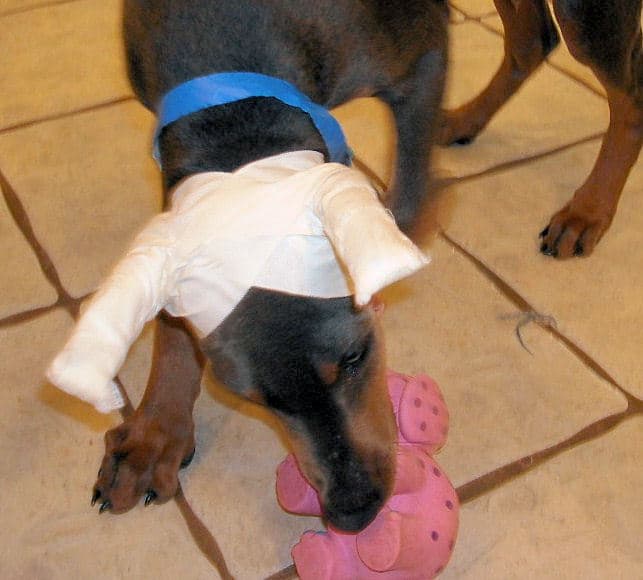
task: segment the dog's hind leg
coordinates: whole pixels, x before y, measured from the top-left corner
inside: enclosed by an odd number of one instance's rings
[[[547,4],[544,0],[493,0],[504,26],[504,58],[499,68],[486,88],[472,100],[456,109],[444,112],[438,140],[443,145],[466,144],[472,141],[484,128],[495,114],[520,87],[529,76],[558,44],[560,39]]]
[[[119,426],[107,432],[105,436],[106,450],[92,496],[92,503],[99,502],[101,512],[108,510],[118,513],[131,509],[144,494],[146,505],[153,501],[166,501],[175,495],[178,487],[178,470],[191,461],[195,445],[192,413],[194,404],[199,392],[202,372],[202,361],[192,338],[181,321],[162,314],[157,319],[157,325],[152,369],[146,391],[137,410]]]
[[[622,190],[632,167],[638,158],[643,141],[643,66],[641,28],[641,0],[557,0],[553,6],[566,42],[572,55],[591,68],[606,89],[610,112],[610,122],[593,169],[585,182],[575,193],[571,201],[553,216],[549,225],[542,233],[543,240],[541,250],[545,254],[563,258],[590,253],[612,222]]]

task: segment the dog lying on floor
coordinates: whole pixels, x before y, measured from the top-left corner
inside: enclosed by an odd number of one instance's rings
[[[554,11],[570,52],[580,62],[590,67],[605,89],[609,103],[610,123],[592,172],[567,204],[551,218],[549,225],[541,232],[543,254],[561,258],[590,254],[612,222],[620,196],[630,171],[637,159],[643,142],[643,61],[641,57],[641,0],[552,0]],[[468,143],[483,129],[493,116],[558,44],[560,40],[546,0],[493,0],[505,30],[504,59],[499,69],[484,91],[466,105],[445,114],[440,140],[443,145]]]
[[[269,407],[284,423],[302,470],[320,492],[326,519],[340,529],[359,531],[374,518],[393,488],[395,427],[387,390],[382,346],[373,303],[359,308],[358,292],[303,294],[291,291],[289,263],[278,262],[279,276],[256,265],[258,280],[271,279],[241,292],[233,275],[246,276],[229,254],[251,259],[265,250],[264,228],[268,232],[276,212],[266,205],[261,216],[251,203],[224,232],[194,209],[223,197],[239,211],[227,183],[263,202],[261,188],[277,198],[284,193],[274,185],[302,178],[291,199],[281,201],[281,211],[289,212],[296,203],[325,206],[316,194],[339,176],[331,189],[341,188],[343,179],[359,181],[358,172],[343,166],[349,156],[341,130],[326,110],[357,96],[377,95],[392,107],[399,133],[396,181],[388,204],[400,229],[411,233],[429,190],[428,161],[443,91],[446,61],[448,11],[445,0],[406,2],[342,0],[289,0],[253,2],[248,0],[124,0],[124,33],[130,80],[140,101],[160,117],[155,147],[162,170],[167,211],[154,219],[122,262],[85,311],[67,348],[53,363],[49,375],[55,384],[111,377],[143,322],[161,306],[172,305],[158,316],[152,370],[141,404],[121,425],[105,434],[106,450],[92,496],[102,511],[123,512],[139,502],[165,501],[176,495],[179,468],[189,463],[195,451],[193,407],[199,392],[204,352],[218,378],[234,392]],[[351,244],[366,252],[385,233],[375,220]],[[356,235],[348,221],[334,211],[340,234],[336,250]],[[294,257],[315,274],[320,267],[316,246]],[[113,388],[107,400],[86,398],[103,411],[123,405],[118,389]],[[292,245],[297,247],[315,225],[306,213]],[[202,268],[165,267],[179,252]],[[89,366],[76,359],[88,343],[95,345]],[[215,256],[206,242],[210,230],[222,243]],[[332,171],[317,186],[305,175],[320,176],[328,166]],[[198,344],[183,319],[167,312],[186,317],[202,338]],[[124,318],[114,325],[105,314],[117,310]],[[338,273],[337,258],[331,253],[331,275]],[[377,206],[403,238],[396,225],[377,200]],[[257,247],[251,246],[237,231],[246,231]],[[310,198],[297,197],[310,188]],[[221,312],[219,301],[231,304]],[[322,256],[329,257],[327,239]]]

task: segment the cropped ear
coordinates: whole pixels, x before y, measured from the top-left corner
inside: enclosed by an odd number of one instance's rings
[[[363,176],[351,169],[351,174],[341,175],[345,179],[332,181],[319,193],[315,210],[335,251],[348,271],[354,286],[355,302],[357,306],[365,306],[377,291],[417,271],[431,261],[398,228],[393,217],[380,202],[374,189]]]
[[[47,378],[59,388],[90,403],[98,410],[105,413],[122,407],[124,403],[121,393],[113,380],[123,363],[131,345],[139,335],[145,323],[153,318],[163,307],[173,287],[173,275],[168,270],[167,236],[163,232],[162,214],[150,222],[136,239],[132,248],[117,264],[110,275],[102,284],[81,316],[64,348],[53,361],[47,371]],[[163,240],[160,244],[154,243],[156,239]]]

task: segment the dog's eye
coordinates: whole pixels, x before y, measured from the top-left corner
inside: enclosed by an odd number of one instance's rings
[[[360,368],[368,357],[372,347],[374,338],[371,333],[362,344],[357,345],[352,349],[346,352],[339,362],[339,367],[350,374],[357,373]]]
[[[348,351],[340,361],[340,366],[344,369],[349,370],[355,370],[362,363],[369,353],[371,344],[371,339],[370,336],[366,343],[355,349]]]
[[[351,367],[357,365],[364,357],[366,350],[367,349],[363,349],[358,351],[352,351],[350,352],[342,358],[341,365],[343,367]]]

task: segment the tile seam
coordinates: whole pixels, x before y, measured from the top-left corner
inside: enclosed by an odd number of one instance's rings
[[[193,540],[201,552],[205,557],[216,569],[223,580],[235,580],[227,566],[226,560],[214,535],[196,514],[191,506],[184,493],[180,483],[174,500],[178,507],[187,526]]]
[[[482,178],[518,168],[529,163],[536,162],[586,144],[595,141],[601,140],[606,132],[602,131],[585,136],[580,139],[566,143],[552,149],[548,149],[534,154],[530,156],[513,159],[490,166],[474,173],[454,177],[436,178],[437,185],[442,188],[471,181],[475,179]]]
[[[184,493],[180,481],[173,499],[179,510],[194,543],[202,554],[218,572],[222,580],[235,580],[229,570],[224,556],[214,535],[198,516],[197,516]],[[126,419],[134,413],[134,408],[126,389],[121,379],[118,375],[115,380],[126,404],[119,411],[122,419]]]
[[[82,1],[83,0],[49,0],[41,3],[32,5],[30,6],[12,9],[0,13],[0,18],[2,18],[25,13],[45,8]]]
[[[31,321],[47,314],[61,307],[61,301],[60,298],[52,304],[45,306],[14,313],[0,319],[0,328],[7,328]],[[64,309],[67,309],[63,306]]]
[[[2,171],[0,169],[0,186],[6,203],[13,220],[37,259],[40,268],[47,281],[54,289],[59,297],[56,304],[60,304],[74,316],[79,312],[80,300],[76,299],[69,294],[63,285],[54,263],[35,233],[28,214],[17,193]]]
[[[453,10],[456,10],[465,16],[467,19],[475,21],[481,18],[488,17],[498,13],[494,9],[480,14],[472,14],[466,11],[466,8],[462,8],[456,5],[451,2],[448,2],[449,8]]]
[[[525,314],[536,314],[531,319],[543,329],[549,333],[567,348],[570,353],[585,367],[620,392],[630,406],[638,404],[640,400],[619,383],[606,369],[572,340],[556,328],[550,321],[549,317],[540,315],[534,308],[519,292],[506,282],[494,271],[445,232],[441,230],[438,235],[478,269],[477,270],[487,278],[497,290]]]
[[[275,573],[267,577],[265,580],[289,580],[298,578],[296,568],[294,564],[292,564],[287,566]]]
[[[0,127],[0,135],[17,131],[46,123],[65,119],[73,116],[95,111],[125,103],[131,101],[135,101],[134,95],[124,95],[110,100],[63,112],[56,113],[23,121],[10,125]]]
[[[53,262],[44,248],[37,238],[26,210],[19,197],[3,173],[0,170],[0,186],[12,218],[36,256],[41,269],[47,280],[54,288],[59,296],[55,304],[10,316],[0,320],[0,328],[20,323],[45,314],[58,307],[62,307],[66,310],[76,319],[79,315],[80,307],[83,298],[75,299],[68,293],[64,287]],[[233,578],[228,569],[225,560],[216,540],[210,531],[197,516],[185,497],[180,484],[174,499],[197,547],[211,563],[215,566],[223,580],[229,580]],[[126,390],[120,378],[116,376],[116,381],[125,401],[125,405],[120,411],[121,417],[125,419],[133,414],[134,409]]]
[[[630,417],[641,414],[641,408],[637,406],[629,406],[626,410],[603,418],[590,424],[569,437],[551,446],[504,465],[460,486],[456,490],[461,503],[466,504],[495,490],[570,450],[589,443],[604,436],[621,425]]]

